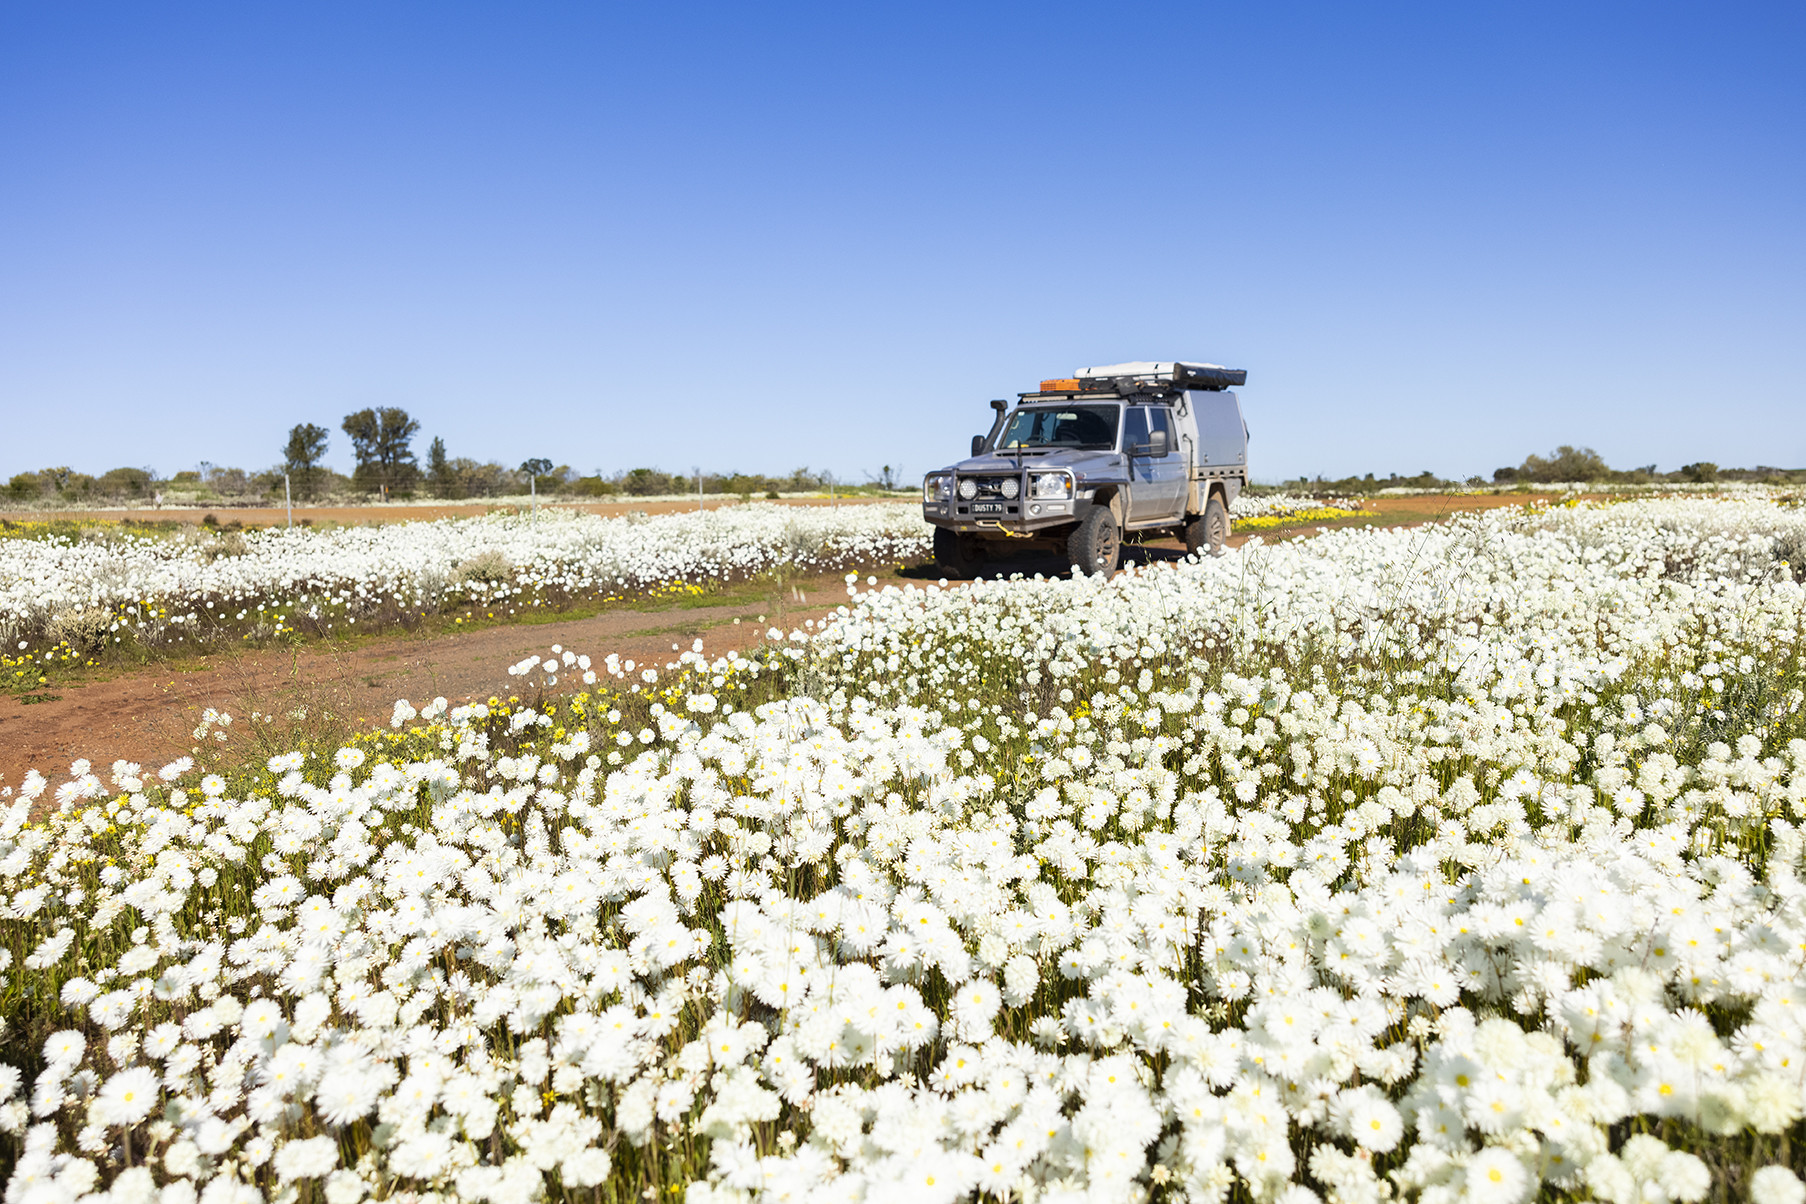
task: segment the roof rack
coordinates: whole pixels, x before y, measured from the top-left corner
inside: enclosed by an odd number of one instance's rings
[[[1072,377],[1042,380],[1038,393],[1045,394],[1105,393],[1128,396],[1143,394],[1165,394],[1189,390],[1217,391],[1245,384],[1247,371],[1206,363],[1138,361],[1079,369]]]
[[[1219,390],[1246,384],[1246,371],[1209,363],[1137,361],[1079,369],[1074,375],[1080,381],[1109,380],[1121,391]]]

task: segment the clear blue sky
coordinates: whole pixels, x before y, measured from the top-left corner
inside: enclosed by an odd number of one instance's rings
[[[1564,442],[1595,446],[1612,464],[1806,464],[1806,10],[1798,4],[820,4],[36,4],[0,6],[0,470],[275,463],[289,426],[309,420],[333,429],[332,462],[351,464],[340,417],[366,405],[403,405],[456,454],[515,463],[538,454],[585,469],[832,470],[853,481],[889,462],[912,476],[956,457],[998,398],[1089,362],[1195,357],[1245,367],[1255,475],[1485,472]]]

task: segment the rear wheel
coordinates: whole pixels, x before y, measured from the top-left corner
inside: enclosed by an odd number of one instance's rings
[[[1110,575],[1118,566],[1121,549],[1120,535],[1113,513],[1106,507],[1094,507],[1068,538],[1067,549],[1070,562],[1077,571]]]
[[[1220,494],[1213,493],[1208,500],[1204,513],[1190,522],[1186,527],[1185,540],[1188,552],[1195,554],[1205,550],[1213,555],[1220,554],[1230,534],[1231,522]]]
[[[975,576],[980,571],[984,558],[982,548],[976,538],[936,526],[933,538],[933,551],[936,564],[952,579],[961,579]]]

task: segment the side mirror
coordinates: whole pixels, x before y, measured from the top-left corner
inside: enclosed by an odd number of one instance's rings
[[[986,437],[982,435],[974,435],[971,440],[971,456],[976,457],[982,455],[986,449]]]
[[[1133,445],[1127,449],[1129,455],[1137,457],[1162,457],[1168,453],[1167,436],[1166,431],[1154,431],[1149,434],[1147,442]]]

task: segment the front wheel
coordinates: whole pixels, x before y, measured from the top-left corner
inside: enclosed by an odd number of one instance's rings
[[[1067,547],[1069,559],[1075,571],[1108,575],[1114,572],[1118,566],[1121,549],[1120,534],[1113,515],[1107,507],[1100,506],[1093,509],[1068,538]]]
[[[963,579],[977,576],[984,557],[976,539],[936,526],[933,537],[933,553],[936,564],[952,579]]]
[[[1213,555],[1220,554],[1230,534],[1231,522],[1220,495],[1214,494],[1209,498],[1203,514],[1186,525],[1185,540],[1188,552],[1195,554],[1206,549]]]

